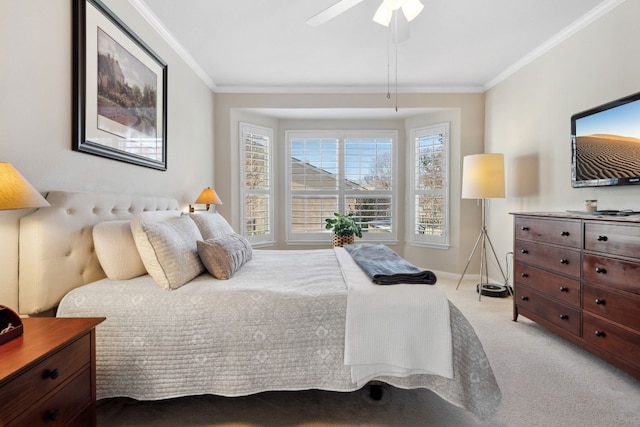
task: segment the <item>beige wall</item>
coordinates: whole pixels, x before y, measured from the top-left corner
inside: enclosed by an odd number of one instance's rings
[[[572,189],[570,181],[570,115],[613,100],[640,91],[640,27],[637,22],[640,15],[640,1],[630,0],[623,3],[487,92],[486,99],[485,152],[501,152],[505,154],[507,182],[507,199],[493,200],[488,209],[488,229],[501,260],[512,248],[512,219],[508,212],[580,210],[585,199],[597,199],[600,209],[629,209],[640,210],[640,187]],[[492,277],[500,277],[493,272]]]
[[[322,120],[278,119],[269,116],[268,109],[361,108],[383,108],[392,111],[392,107],[384,94],[217,94],[215,111],[216,133],[215,171],[217,183],[226,183],[216,189],[225,204],[216,208],[237,228],[240,220],[238,146],[238,123],[242,121],[274,128],[274,137],[278,150],[275,161],[275,169],[279,177],[275,180],[280,183],[276,190],[276,206],[285,206],[284,145],[284,132],[288,129],[397,129],[400,143],[398,154],[400,193],[398,204],[399,218],[399,230],[403,230],[409,215],[405,208],[408,189],[405,184],[407,178],[409,154],[406,149],[409,128],[447,121],[451,122],[451,214],[450,218],[452,231],[449,249],[437,249],[411,246],[406,241],[407,236],[398,233],[399,244],[394,248],[414,264],[439,271],[461,273],[479,229],[479,210],[473,200],[460,201],[460,183],[462,155],[482,152],[484,128],[484,94],[404,94],[400,96],[400,109],[434,109],[430,112],[403,119],[371,120]],[[276,228],[277,248],[297,248],[285,243],[285,219],[283,214],[277,215]],[[259,115],[251,109],[263,109]]]
[[[72,97],[71,0],[2,0],[0,6],[0,161],[12,163],[38,190],[44,193],[50,190],[78,190],[120,192],[175,197],[185,206],[197,197],[202,188],[213,184],[214,94],[126,1],[106,0],[106,4],[168,64],[168,170],[163,172],[72,151],[71,146]],[[18,219],[30,211],[0,211],[0,303],[17,309]]]

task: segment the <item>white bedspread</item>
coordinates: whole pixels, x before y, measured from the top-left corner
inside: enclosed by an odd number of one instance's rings
[[[170,291],[161,288],[148,276],[122,281],[101,280],[75,289],[65,296],[58,309],[59,317],[106,316],[107,320],[96,328],[96,376],[97,398],[126,396],[141,400],[152,400],[199,394],[234,396],[277,390],[320,389],[338,391],[356,390],[361,386],[352,381],[350,368],[344,364],[347,289],[334,249],[293,251],[254,250],[253,259],[242,267],[230,280],[221,281],[204,274],[178,289]],[[466,408],[482,418],[492,414],[500,400],[500,391],[481,345],[470,324],[454,306],[450,305],[454,366],[453,379],[441,375],[377,376],[373,379],[404,388],[426,387],[450,402]]]
[[[445,293],[436,285],[392,285],[384,286],[373,284],[344,248],[335,248],[348,289],[345,340],[345,365],[350,366],[352,381],[359,385],[363,385],[373,378],[382,375],[404,377],[415,374],[434,374],[449,378],[453,377],[452,351],[449,306]]]

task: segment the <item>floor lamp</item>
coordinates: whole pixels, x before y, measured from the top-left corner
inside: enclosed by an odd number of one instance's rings
[[[462,198],[469,199],[481,199],[482,219],[480,232],[463,272],[458,282],[456,289],[458,289],[463,278],[477,249],[480,248],[480,282],[477,288],[480,300],[482,294],[489,295],[504,296],[511,294],[511,290],[507,285],[507,278],[501,266],[488,234],[486,226],[486,198],[505,198],[504,155],[497,154],[481,154],[465,156],[463,162],[462,191]],[[490,284],[488,277],[488,258],[487,245],[489,246],[504,280],[504,285]]]

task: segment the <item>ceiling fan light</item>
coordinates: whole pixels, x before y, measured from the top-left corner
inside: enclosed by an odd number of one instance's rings
[[[406,18],[409,22],[416,18],[424,8],[423,4],[418,0],[405,0],[402,6],[402,10]]]
[[[392,18],[393,10],[387,6],[386,1],[380,5],[375,14],[373,18],[373,21],[381,25],[388,27]]]

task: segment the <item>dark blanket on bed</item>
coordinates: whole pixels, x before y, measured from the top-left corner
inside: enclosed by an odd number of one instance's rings
[[[382,244],[360,243],[362,244],[352,244],[344,246],[345,250],[350,253],[353,259],[371,279],[375,283],[381,285],[404,284],[427,284],[431,285],[435,284],[437,280],[436,276],[433,272],[426,270],[421,270],[402,258],[393,250]]]

